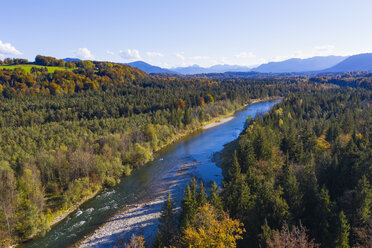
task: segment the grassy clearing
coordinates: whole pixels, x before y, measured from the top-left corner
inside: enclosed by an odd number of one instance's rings
[[[44,66],[29,64],[23,64],[19,65],[10,65],[0,66],[0,70],[3,69],[13,70],[16,68],[21,68],[27,72],[25,73],[30,73],[32,67],[42,68],[46,67],[47,68],[49,73],[53,73],[56,70],[68,70],[72,71],[74,69],[70,68],[61,67],[53,66]]]

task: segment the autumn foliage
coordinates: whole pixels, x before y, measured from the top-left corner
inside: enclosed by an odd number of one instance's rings
[[[194,218],[192,225],[184,231],[184,235],[182,237],[182,242],[189,247],[198,248],[210,248],[214,247],[225,248],[234,248],[237,244],[237,240],[241,239],[244,231],[243,224],[237,220],[233,220],[225,213],[219,213],[212,205],[206,204],[201,206],[198,211]]]

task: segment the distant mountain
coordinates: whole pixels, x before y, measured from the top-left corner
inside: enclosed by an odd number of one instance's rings
[[[342,72],[361,71],[372,70],[372,53],[363,53],[365,54],[360,54],[351,56],[339,63],[327,69],[323,70],[323,72]]]
[[[184,75],[196,74],[200,74],[207,73],[207,72],[206,68],[201,67],[197,65],[193,65],[191,66],[185,67],[181,67],[171,68],[171,70]]]
[[[267,73],[274,73],[297,72],[303,72],[318,71],[326,69],[331,67],[339,63],[347,58],[342,56],[318,56],[314,57],[305,59],[294,58],[279,62],[270,62],[266,64],[263,64],[257,67],[252,69],[252,71],[262,72]]]
[[[126,63],[126,64],[144,71],[147,73],[164,73],[173,74],[177,73],[177,72],[166,69],[156,66],[154,66],[142,61],[134,61],[136,62]]]
[[[199,74],[214,73],[222,73],[231,71],[232,72],[237,72],[237,71],[241,72],[245,72],[250,71],[251,68],[246,66],[232,65],[228,65],[224,64],[226,65],[216,65],[209,67],[201,67],[197,65],[187,66],[189,67],[183,67],[171,68],[171,70],[185,75]]]
[[[63,60],[66,62],[76,62],[81,60],[77,58],[76,58],[64,58]]]

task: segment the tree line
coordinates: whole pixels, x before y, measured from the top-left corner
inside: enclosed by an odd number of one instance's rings
[[[240,108],[251,99],[285,95],[289,93],[314,88],[309,83],[292,79],[262,80],[255,79],[227,80],[157,78],[129,66],[104,62],[82,61],[77,63],[74,71],[60,70],[51,73],[41,68],[33,68],[29,74],[22,69],[8,70],[0,70],[0,151],[0,239],[3,246],[26,240],[48,231],[54,218],[103,187],[115,186],[123,175],[129,175],[132,170],[152,159],[154,152],[178,137],[201,127],[202,123]],[[53,59],[44,58],[47,65],[55,63]]]
[[[364,89],[333,88],[328,89],[295,93],[287,96],[267,114],[253,121],[248,120],[249,125],[236,141],[228,145],[223,152],[224,184],[222,195],[225,208],[231,216],[243,222],[246,230],[238,244],[243,247],[372,247],[372,217],[371,213],[372,203],[372,110],[371,106],[372,92]],[[303,246],[290,246],[306,237],[308,237],[308,243]]]

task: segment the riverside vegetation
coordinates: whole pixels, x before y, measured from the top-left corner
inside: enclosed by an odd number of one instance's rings
[[[236,218],[243,222],[246,232],[239,244],[243,247],[372,247],[372,189],[371,185],[372,179],[372,91],[360,89],[341,88],[290,94],[266,115],[252,122],[235,142],[226,147],[223,153],[224,184],[223,195],[225,210],[229,211],[232,218]]]
[[[267,114],[254,120],[248,119],[246,128],[237,139],[226,146],[221,155],[224,180],[221,194],[214,183],[208,197],[201,181],[199,187],[194,179],[186,189],[179,217],[175,215],[172,201],[169,195],[162,209],[158,235],[154,247],[263,247],[272,248],[359,247],[372,247],[372,189],[371,185],[372,175],[372,91],[361,89],[332,88],[330,89],[312,90],[289,94]],[[133,236],[125,247],[147,247],[142,238]]]
[[[155,151],[183,135],[201,127],[203,123],[231,112],[243,106],[252,99],[286,95],[290,92],[294,92],[322,86],[318,83],[308,84],[306,80],[293,78],[261,79],[230,79],[222,80],[163,78],[149,75],[137,69],[125,65],[103,62],[89,61],[67,62],[50,57],[37,56],[34,63],[19,59],[2,61],[3,66],[0,72],[0,169],[0,238],[2,246],[18,243],[47,232],[53,220],[89,197],[102,188],[114,186],[123,175],[129,175],[132,170],[151,160]],[[36,65],[27,71],[13,65]]]

